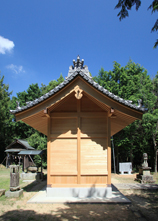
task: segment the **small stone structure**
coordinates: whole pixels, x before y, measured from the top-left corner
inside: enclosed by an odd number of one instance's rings
[[[144,162],[143,162],[141,167],[139,169],[139,174],[137,176],[136,180],[141,182],[142,184],[147,183],[155,183],[155,180],[154,182],[153,177],[150,173],[151,167],[148,166],[148,161],[147,163],[148,156],[146,152],[145,154],[144,152],[143,157]]]
[[[119,163],[119,171],[122,175],[126,173],[125,172],[128,174],[131,174],[132,170],[132,163],[130,162],[126,162],[124,163]]]
[[[5,196],[10,198],[19,197],[23,194],[23,189],[20,189],[19,180],[19,166],[15,165],[11,165],[10,168],[10,190],[5,192]]]
[[[42,169],[41,167],[41,172],[38,172],[38,168],[35,166],[31,166],[33,167],[28,167],[27,169],[27,173],[24,172],[20,174],[20,177],[21,179],[27,181],[25,180],[31,181],[29,180],[34,180],[39,181],[43,179],[44,173],[43,174]]]
[[[4,189],[0,189],[0,198],[3,194],[4,195],[6,190]]]
[[[44,174],[40,172],[34,173],[31,172],[25,173],[24,172],[20,174],[21,179],[24,180],[29,180],[27,181],[34,180],[39,181],[43,179]]]

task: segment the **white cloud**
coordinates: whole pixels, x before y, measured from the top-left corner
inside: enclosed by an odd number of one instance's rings
[[[1,36],[0,37],[0,54],[6,54],[6,52],[11,52],[11,51],[14,47],[15,46],[13,41],[9,41],[11,40],[5,38]]]
[[[9,64],[11,65],[6,66],[6,68],[12,70],[12,72],[18,75],[18,74],[25,73],[25,71],[23,67],[24,66],[18,66],[13,64]]]

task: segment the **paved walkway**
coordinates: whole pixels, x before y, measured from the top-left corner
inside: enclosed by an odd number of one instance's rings
[[[99,197],[88,197],[84,198],[72,197],[50,197],[46,196],[46,187],[44,188],[40,191],[26,203],[69,203],[67,204],[72,203],[121,203],[128,204],[132,202],[126,197],[113,185],[112,186],[112,194],[111,196],[107,198],[106,196],[105,198]]]
[[[91,197],[92,198],[80,198],[70,197],[66,198],[62,197],[47,197],[46,194],[46,187],[44,188],[40,191],[33,197],[26,203],[29,203],[70,203],[128,203],[128,204],[132,202],[119,191],[119,190],[124,189],[128,189],[126,190],[133,189],[149,189],[153,190],[154,189],[158,189],[158,184],[143,184],[135,183],[137,184],[129,183],[117,183],[112,185],[112,196],[108,198],[98,198],[100,197],[95,198]]]

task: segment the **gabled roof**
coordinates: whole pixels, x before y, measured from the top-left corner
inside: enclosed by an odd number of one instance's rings
[[[11,144],[6,147],[6,151],[4,152],[17,152],[17,151],[22,149],[25,148],[27,150],[33,150],[36,148],[31,147],[28,143],[27,141],[19,139],[15,139],[15,141],[11,143]],[[17,149],[16,144],[18,144],[18,148]],[[15,151],[11,151],[12,150],[14,150],[15,148]],[[14,145],[15,147],[16,148],[13,147]],[[10,150],[10,151],[8,150],[9,148]]]
[[[101,86],[93,80],[89,73],[87,65],[83,66],[84,60],[80,61],[80,57],[78,55],[77,60],[78,61],[73,60],[73,62],[74,66],[70,66],[69,69],[68,77],[60,84],[56,87],[44,95],[33,101],[27,102],[27,105],[25,106],[20,107],[18,101],[17,104],[18,104],[16,110],[10,110],[11,113],[14,114],[21,112],[30,108],[47,99],[58,92],[65,87],[78,76],[81,76],[85,81],[96,89],[104,95],[105,95],[114,100],[122,104],[138,111],[144,112],[145,110],[146,109],[141,106],[141,101],[137,101],[139,102],[139,105],[132,104],[132,101],[126,100],[110,92],[106,89]]]

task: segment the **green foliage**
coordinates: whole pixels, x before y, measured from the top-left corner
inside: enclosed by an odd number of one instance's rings
[[[12,92],[9,92],[9,85],[7,85],[3,83],[4,79],[4,76],[2,76],[2,78],[0,74],[0,151],[1,151],[0,158],[0,163],[1,163],[5,156],[5,155],[4,151],[6,146],[8,145],[10,140],[11,140],[10,136],[10,132],[11,128],[10,125],[11,119],[9,109],[10,100],[10,96]]]
[[[146,70],[138,64],[136,64],[131,60],[130,60],[125,67],[121,67],[121,65],[114,61],[113,70],[108,72],[106,71],[102,68],[99,72],[98,76],[93,79],[97,82],[97,83],[116,95],[124,99],[133,101],[134,104],[138,104],[138,100],[142,98],[142,103],[144,107],[152,109],[154,105],[156,98],[153,93],[151,93],[153,85],[151,80],[149,76],[147,74],[147,70]]]
[[[31,146],[38,150],[46,150],[44,151],[43,164],[42,162],[44,168],[45,167],[47,166],[46,161],[47,163],[47,138],[46,136],[42,134],[37,131],[31,135],[27,140],[30,146]],[[34,161],[35,163],[38,167],[41,166],[41,158],[38,154],[34,159],[35,159]]]
[[[119,16],[120,21],[125,18],[129,16],[129,15],[128,11],[131,10],[131,9],[134,5],[137,11],[141,5],[141,0],[118,0],[118,4],[115,6],[115,10],[116,9],[122,8],[121,9],[117,16]],[[153,0],[149,7],[147,8],[152,10],[152,13],[158,11],[158,2],[157,0]],[[153,33],[153,31],[157,31],[158,29],[158,19],[157,19],[154,25],[151,30]],[[154,45],[154,47],[155,49],[158,45],[158,39],[157,39]]]
[[[47,86],[43,84],[40,84],[43,86],[41,88],[42,94],[45,94],[56,87],[57,86],[64,81],[64,79],[61,73],[60,76],[57,80],[58,81],[54,80],[50,81],[48,85],[49,86]]]
[[[127,17],[128,16],[129,16],[128,10],[132,10],[131,9],[134,5],[137,11],[141,5],[141,1],[139,0],[118,0],[118,3],[115,7],[115,9],[121,8],[121,9],[117,16],[119,16],[119,19],[122,20],[122,19]]]
[[[138,105],[137,100],[142,99],[142,105],[146,108],[148,108],[148,112],[143,115],[142,121],[138,120],[134,122],[118,133],[114,137],[114,142],[118,159],[120,163],[121,162],[131,161],[134,167],[140,165],[143,153],[147,152],[149,156],[149,163],[153,163],[154,154],[153,141],[153,134],[158,133],[156,132],[157,114],[157,107],[158,103],[157,99],[158,87],[158,73],[153,81],[150,78],[147,74],[147,70],[146,70],[138,64],[135,64],[131,59],[125,67],[121,67],[121,65],[114,61],[113,70],[108,72],[102,68],[99,72],[98,76],[94,78],[95,81],[108,90],[118,96],[127,100],[131,100],[134,104]],[[155,139],[157,140],[157,134]]]
[[[40,133],[36,130],[28,125],[21,121],[17,122],[16,123],[15,118],[12,114],[11,117],[10,126],[11,130],[10,137],[11,137],[13,141],[15,138],[22,139],[27,139],[30,145],[36,149],[46,149],[47,145],[47,140],[46,136]],[[40,88],[37,83],[29,85],[27,91],[25,91],[17,93],[17,97],[13,96],[11,101],[10,102],[9,109],[15,110],[17,106],[16,100],[17,101],[18,101],[20,105],[21,106],[25,106],[27,101],[32,101],[38,98],[53,89],[65,80],[64,79],[62,75],[62,73],[56,82],[55,80],[49,82],[48,86],[47,86],[43,84],[42,83]],[[35,163],[39,166],[40,166],[41,160],[40,156],[36,156],[35,159]],[[43,159],[43,165],[45,168],[47,163],[46,154],[46,150]]]

